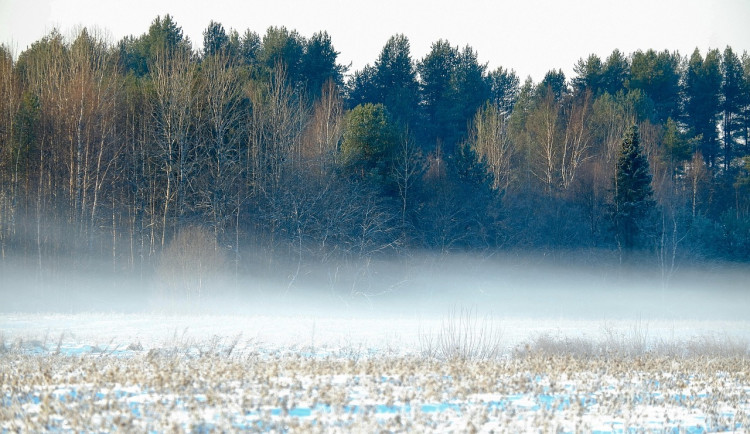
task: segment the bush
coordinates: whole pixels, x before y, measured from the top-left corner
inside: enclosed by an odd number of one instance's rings
[[[448,319],[443,321],[441,328],[436,334],[420,334],[421,353],[426,357],[449,361],[468,361],[491,360],[496,359],[501,356],[503,351],[502,340],[502,329],[488,317],[479,320],[475,312],[463,309],[459,312],[452,312]]]

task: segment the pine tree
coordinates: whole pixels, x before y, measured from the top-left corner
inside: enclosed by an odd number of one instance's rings
[[[203,33],[203,53],[204,57],[215,55],[225,49],[229,43],[229,38],[226,33],[224,27],[219,23],[211,20],[209,25]]]
[[[398,141],[399,134],[384,104],[372,104],[368,103],[354,108],[346,115],[344,132],[341,145],[341,152],[345,170],[355,179],[365,180],[370,182],[374,185],[382,187],[383,192],[394,192],[392,174],[395,152]]]
[[[743,103],[743,99],[748,97],[743,92],[747,87],[741,60],[733,51],[731,47],[727,47],[724,52],[722,62],[722,76],[721,92],[722,96],[720,106],[722,142],[724,150],[724,168],[728,172],[735,156],[735,151],[738,147],[739,135],[742,125],[741,115]]]
[[[612,215],[617,242],[625,249],[630,250],[637,246],[647,218],[654,206],[652,186],[648,160],[641,150],[639,132],[637,126],[633,126],[624,136],[620,155],[617,162],[614,183],[614,202],[612,208]]]
[[[375,103],[381,103],[386,107],[395,122],[404,126],[415,125],[418,118],[419,106],[419,90],[416,75],[416,69],[410,53],[410,44],[408,38],[402,34],[391,37],[383,48],[378,58],[374,64],[374,82],[379,98]]]
[[[686,97],[684,103],[686,116],[685,121],[692,136],[699,138],[701,151],[705,157],[708,164],[712,167],[716,164],[719,156],[719,145],[717,124],[721,110],[721,94],[722,76],[720,67],[721,55],[718,50],[710,50],[704,59],[697,48],[690,57],[685,74],[684,92]]]

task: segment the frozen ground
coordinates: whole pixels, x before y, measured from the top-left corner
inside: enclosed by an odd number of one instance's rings
[[[750,329],[748,321],[540,319],[484,316],[465,310],[442,317],[393,317],[385,319],[351,316],[248,316],[133,314],[0,314],[3,345],[0,354],[1,399],[0,431],[32,430],[71,431],[155,430],[220,431],[243,429],[255,431],[455,431],[630,432],[634,431],[683,432],[747,431],[750,424],[750,359],[747,345]],[[449,353],[444,346],[467,344],[463,352]],[[496,353],[473,351],[499,345]]]
[[[380,264],[353,267],[347,277],[337,269],[304,270],[286,283],[256,280],[206,288],[208,296],[181,312],[153,297],[154,286],[80,276],[41,276],[17,270],[0,276],[0,432],[31,431],[224,431],[309,432],[444,431],[465,432],[685,432],[750,431],[750,272],[742,266],[681,271],[665,278],[658,269],[642,270],[539,264],[524,261],[463,261],[420,263],[418,267]]]
[[[718,343],[750,341],[750,321],[735,320],[615,319],[583,319],[504,317],[478,314],[469,310],[445,312],[443,316],[396,316],[380,318],[361,315],[314,316],[254,315],[248,316],[97,313],[75,314],[0,314],[0,332],[9,346],[17,341],[37,343],[40,349],[54,349],[66,354],[76,354],[79,348],[97,348],[110,351],[135,346],[148,350],[174,346],[195,345],[213,341],[237,341],[237,349],[276,351],[303,349],[317,353],[349,350],[396,355],[419,355],[431,339],[435,340],[441,331],[468,314],[472,333],[479,334],[484,328],[493,332],[502,354],[508,355],[519,346],[542,337],[554,340],[578,340],[598,344],[633,346],[642,351],[672,343],[699,342],[714,342]]]

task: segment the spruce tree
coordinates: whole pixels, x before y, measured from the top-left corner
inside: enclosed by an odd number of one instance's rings
[[[614,201],[612,209],[612,214],[615,234],[619,245],[628,250],[632,249],[638,245],[648,216],[654,207],[653,194],[651,182],[652,177],[649,170],[649,164],[646,156],[642,153],[638,128],[634,124],[624,136],[620,155],[617,162],[614,180]]]

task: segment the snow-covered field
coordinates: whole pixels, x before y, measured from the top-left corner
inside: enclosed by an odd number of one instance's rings
[[[0,431],[163,431],[175,429],[189,431],[372,431],[621,432],[652,430],[663,432],[747,431],[750,427],[750,322],[741,320],[681,320],[629,319],[607,320],[483,316],[467,309],[440,317],[396,316],[385,318],[357,315],[306,316],[256,315],[247,316],[136,314],[0,314],[0,388]]]
[[[589,266],[570,265],[562,259],[549,263],[533,258],[506,257],[355,264],[347,271],[338,267],[280,270],[276,281],[252,277],[208,286],[200,301],[186,306],[156,297],[159,287],[146,281],[76,274],[41,275],[31,270],[6,267],[0,275],[0,433],[22,431],[221,431],[374,432],[380,431],[529,432],[750,432],[750,268],[738,265],[687,267],[667,275],[659,268],[608,267],[593,259]]]

